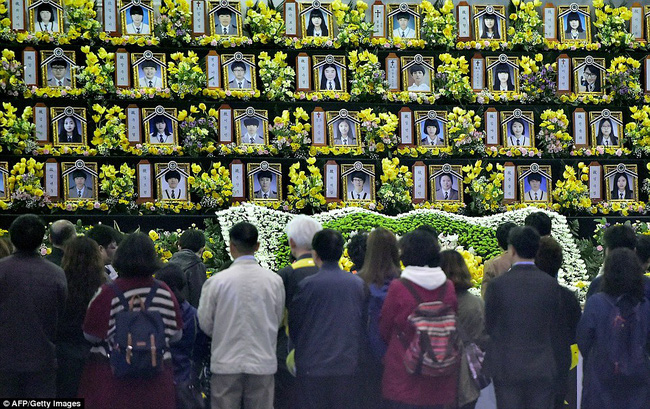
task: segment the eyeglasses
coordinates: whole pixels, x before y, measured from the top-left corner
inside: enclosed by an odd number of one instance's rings
[[[588,71],[585,71],[584,74],[586,76],[593,77],[598,76],[596,75],[598,74],[594,73]]]

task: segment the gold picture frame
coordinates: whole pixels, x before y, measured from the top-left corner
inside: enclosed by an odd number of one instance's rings
[[[573,3],[568,6],[558,6],[559,31],[560,37],[560,41],[563,43],[591,42],[591,16],[590,7],[587,5],[578,5],[577,3]],[[577,22],[576,26],[571,25],[571,21]]]
[[[7,179],[10,175],[10,171],[9,167],[8,162],[0,162],[0,200],[6,200],[10,198],[9,185]]]
[[[121,0],[119,10],[121,26],[121,30],[122,35],[135,36],[152,36],[154,29],[154,13],[152,4],[153,4],[152,0]],[[135,15],[139,16],[140,21],[134,21],[134,17]]]
[[[591,56],[585,57],[580,57],[572,58],[574,91],[576,94],[595,95],[605,95],[606,58],[595,58]],[[593,91],[588,90],[593,87]]]
[[[413,56],[405,56],[400,58],[401,63],[402,85],[403,91],[422,93],[434,93],[434,88],[433,79],[435,75],[434,57],[430,56],[425,57],[420,54]]]
[[[243,22],[241,8],[240,1],[217,0],[215,1],[210,1],[209,20],[209,30],[211,36],[234,37],[242,37],[242,26]],[[225,19],[221,19],[222,15]],[[226,26],[223,25],[225,22]]]
[[[270,163],[263,161],[259,163],[247,163],[248,191],[249,200],[264,202],[273,202],[282,200],[282,171],[281,164],[277,163]]]
[[[326,115],[329,145],[333,147],[361,147],[361,142],[360,123],[357,111],[348,111],[345,109],[338,111],[327,111]],[[344,123],[347,124],[347,128],[340,125]]]
[[[551,203],[552,180],[551,165],[540,165],[534,163],[530,165],[521,165],[517,167],[520,197],[522,203]]]
[[[601,111],[593,111],[589,112],[589,118],[591,141],[592,146],[615,147],[621,147],[624,135],[623,112],[621,111],[610,111],[608,108]],[[603,130],[607,130],[609,128],[608,133],[604,133]],[[603,126],[609,123],[609,127]]]
[[[326,37],[332,39],[334,38],[334,30],[332,9],[330,3],[322,3],[318,0],[314,0],[313,2],[299,2],[299,9],[301,32],[302,38],[313,37]],[[318,31],[318,25],[314,25],[311,18],[320,18],[321,27]]]
[[[142,108],[143,128],[144,129],[145,143],[158,146],[175,146],[179,145],[179,136],[177,114],[177,108],[165,108],[161,106],[153,108]]]
[[[240,52],[237,52],[233,54],[226,54],[222,55],[222,79],[225,90],[229,90],[252,91],[256,90],[256,73],[255,56],[252,54],[244,54]],[[239,72],[242,67],[243,69],[243,74]],[[238,78],[241,74],[242,78]],[[241,88],[239,85],[241,83]]]
[[[41,83],[43,87],[56,88],[76,88],[76,60],[75,51],[65,51],[60,48],[52,50],[44,50],[40,51],[41,64]]]
[[[431,193],[431,202],[462,203],[464,199],[463,194],[463,186],[462,165],[455,165],[446,164],[442,165],[429,165],[429,190]]]
[[[234,112],[235,123],[236,141],[236,145],[269,145],[268,120],[268,110],[257,110],[251,107],[244,109],[235,109]],[[261,125],[262,134],[259,133]],[[249,133],[254,131],[255,135]],[[247,132],[243,132],[245,128]]]
[[[507,21],[505,6],[501,5],[473,5],[473,22],[475,41],[482,41],[486,40],[491,41],[505,41],[507,32],[506,25],[506,19]],[[493,21],[493,27],[487,27],[486,20]]]
[[[52,135],[53,146],[63,146],[78,147],[87,146],[87,135],[86,108],[69,107],[54,107],[50,108],[50,127]]]
[[[155,53],[149,50],[147,50],[142,53],[131,53],[131,59],[133,67],[133,88],[150,88],[163,89],[167,87],[167,72],[166,55],[163,53]]]
[[[604,170],[606,190],[606,201],[613,201],[624,202],[627,201],[638,201],[639,196],[638,181],[639,177],[636,164],[626,164],[620,163],[616,165],[603,165]],[[625,185],[619,186],[619,180],[624,176]],[[629,189],[631,185],[633,189]]]
[[[500,117],[501,133],[504,147],[524,147],[531,148],[535,147],[535,119],[533,111],[523,111],[519,109],[511,111],[500,111]]]
[[[428,111],[414,111],[416,128],[417,145],[429,148],[436,148],[448,146],[448,139],[449,141],[447,122],[447,111],[437,110],[432,110]],[[434,128],[435,132],[432,139],[432,134],[433,130],[427,128]]]
[[[375,200],[375,180],[376,176],[375,172],[375,168],[373,164],[363,164],[357,161],[353,164],[341,164],[341,179],[345,197],[343,201],[348,202],[371,202]]]
[[[179,163],[172,161],[168,163],[156,163],[154,168],[156,177],[156,195],[158,201],[167,202],[172,202],[177,203],[190,201],[190,196],[188,178],[190,175],[190,163]]]
[[[345,56],[323,55],[312,56],[313,66],[313,73],[314,91],[320,91],[347,92],[347,67],[345,59]],[[335,77],[330,79],[326,75],[332,68],[334,71]],[[327,84],[333,83],[332,90]]]
[[[492,93],[504,95],[511,94],[515,94],[519,92],[519,68],[518,57],[513,57],[502,54],[497,57],[486,57],[488,88]],[[499,75],[507,72],[508,76],[504,82]],[[505,86],[506,90],[503,89]]]
[[[395,40],[397,38],[408,40],[419,40],[421,37],[421,17],[418,4],[402,3],[397,4],[387,4],[388,30],[388,38]],[[402,26],[404,21],[406,21],[406,27]],[[403,18],[408,16],[408,19]]]
[[[98,163],[88,163],[78,159],[76,162],[62,162],[62,171],[64,200],[78,201],[87,200],[98,200]]]
[[[35,0],[37,1],[30,0],[28,8],[29,12],[29,32],[36,32],[62,33],[64,30],[63,21],[63,2],[60,0]],[[49,11],[49,22],[44,19]],[[21,7],[23,7],[21,2]]]

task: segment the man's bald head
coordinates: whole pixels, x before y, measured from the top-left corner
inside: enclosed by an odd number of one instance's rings
[[[54,247],[62,248],[67,240],[76,236],[76,232],[75,225],[68,220],[58,220],[51,224],[50,229],[50,241]]]

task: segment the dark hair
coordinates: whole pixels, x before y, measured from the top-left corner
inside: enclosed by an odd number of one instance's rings
[[[73,179],[78,178],[82,178],[87,179],[87,173],[83,170],[79,169],[75,169],[71,174]]]
[[[398,12],[396,15],[396,19],[398,20],[404,18],[408,20],[410,20],[411,16],[410,13],[406,12]]]
[[[111,227],[103,224],[97,224],[91,229],[86,232],[85,236],[95,241],[99,245],[105,248],[109,246],[112,242],[119,243],[121,240],[121,234]]]
[[[431,235],[437,240],[438,234],[437,230],[432,226],[426,224],[422,224],[415,229],[415,231],[421,231],[427,233]]]
[[[636,242],[637,238],[634,230],[630,225],[624,224],[617,224],[607,228],[603,235],[603,245],[608,251],[608,252],[618,248],[627,248],[631,250],[634,250],[636,246]]]
[[[453,282],[456,292],[465,291],[473,287],[471,274],[464,258],[457,250],[445,250],[440,253],[440,266],[449,280]]]
[[[514,91],[514,84],[512,76],[509,65],[506,63],[499,63],[494,69],[494,88],[497,89],[500,82],[499,77],[498,79],[498,74],[503,73],[508,73],[507,85],[508,91]]]
[[[72,116],[69,115],[59,120],[60,126],[60,131],[59,135],[62,136],[67,135],[67,132],[64,125],[66,119],[71,118],[74,124],[74,128],[72,132],[74,138],[75,137],[80,137],[81,135],[79,132],[77,127],[77,123],[76,119]],[[85,172],[81,170],[76,170],[72,172],[74,173],[75,172]]]
[[[176,298],[180,305],[185,299],[182,294],[182,291],[185,286],[185,282],[182,268],[177,264],[173,262],[170,262],[165,264],[162,268],[155,273],[155,278],[167,284],[170,289]]]
[[[605,293],[615,297],[623,295],[629,295],[641,302],[645,297],[644,293],[643,274],[641,264],[633,251],[627,248],[619,248],[607,253],[608,254],[604,262],[604,272],[601,290]]]
[[[168,183],[169,179],[174,178],[180,181],[181,179],[181,173],[175,170],[171,170],[167,172],[166,172],[164,176],[166,182],[167,181]]]
[[[258,242],[258,230],[253,224],[246,222],[240,222],[231,227],[229,234],[230,241],[237,249],[239,251],[243,253],[253,253]]]
[[[143,69],[149,67],[158,68],[158,64],[154,61],[152,60],[145,60],[139,65],[141,65]]]
[[[581,85],[585,86],[587,85],[586,78],[586,72],[588,69],[590,73],[595,75],[596,77],[595,81],[594,82],[594,91],[596,92],[600,91],[601,84],[600,83],[600,78],[601,74],[600,70],[596,66],[591,64],[587,64],[583,70],[583,73],[584,77],[582,82],[581,80]],[[600,134],[600,125],[599,127],[599,136]],[[612,130],[612,136],[613,134],[613,128]]]
[[[330,229],[323,229],[315,234],[312,243],[312,248],[323,262],[338,262],[343,254],[344,240],[340,232]]]
[[[216,11],[217,16],[226,15],[228,15],[232,17],[232,13],[228,8],[222,7]]]
[[[271,180],[273,179],[273,173],[267,170],[261,170],[256,173],[256,178],[257,176],[258,181],[262,178],[267,178]]]
[[[386,280],[399,277],[401,271],[398,246],[396,237],[392,232],[382,227],[378,227],[368,235],[366,254],[366,260],[358,273],[366,283],[382,286]]]
[[[138,15],[144,16],[144,12],[142,7],[138,5],[132,5],[129,9],[129,15],[131,16],[135,14]]]
[[[619,190],[617,185],[618,183],[618,179],[619,179],[622,177],[626,182],[625,190],[628,190],[629,188],[628,183],[628,179],[626,174],[622,172],[618,172],[614,175],[614,179],[613,180],[615,184],[615,186],[613,186],[613,191]]]
[[[508,244],[513,246],[518,256],[523,259],[534,259],[537,253],[539,246],[540,236],[537,231],[537,230],[529,226],[518,226],[511,229],[508,236]]]
[[[436,136],[441,133],[440,132],[440,125],[438,121],[433,119],[426,119],[424,123],[424,129],[426,133],[428,127],[432,127],[432,126],[436,128],[436,133],[433,135],[429,135],[429,137]]]
[[[71,239],[66,243],[64,253],[61,264],[66,276],[68,285],[68,296],[66,304],[66,308],[76,314],[85,314],[86,308],[99,287],[104,283],[105,279],[103,259],[97,242],[87,237],[79,236]]]
[[[246,127],[252,125],[259,127],[259,122],[257,119],[250,117],[248,117],[243,120],[244,127],[245,125]]]
[[[412,74],[419,71],[419,72],[426,73],[426,71],[423,65],[419,64],[414,64],[410,66],[408,70],[409,74]]]
[[[518,123],[522,125],[523,129],[522,131],[522,135],[523,137],[526,127],[525,122],[521,119],[517,118],[513,118],[515,119],[510,120],[509,125],[510,132],[514,137],[514,133],[513,128],[514,123]]]
[[[151,118],[150,123],[154,125],[154,129],[152,129],[152,133],[157,134],[158,132],[157,128],[155,128],[155,125],[159,123],[163,123],[165,124],[165,128],[164,133],[167,135],[172,135],[173,132],[168,125],[169,125],[168,120],[164,115],[157,115],[152,120]]]
[[[503,223],[497,227],[496,232],[496,236],[498,244],[503,250],[508,250],[508,236],[511,229],[518,226],[514,223],[509,221]]]
[[[51,243],[54,245],[61,246],[68,240],[76,236],[76,230],[74,224],[73,224],[67,220],[64,219],[53,222],[50,226],[49,231]]]
[[[339,139],[342,135],[341,132],[339,128],[340,124],[345,123],[349,124],[348,125],[349,131],[349,136],[353,136],[353,127],[348,119],[341,119],[336,125],[336,132],[338,132]]]
[[[356,171],[351,173],[350,178],[351,180],[355,178],[359,178],[360,179],[365,183],[367,179],[367,175],[364,172],[360,171]]]
[[[206,242],[205,235],[203,231],[198,229],[188,229],[183,232],[179,238],[178,245],[183,249],[188,249],[194,252],[198,252],[202,248],[204,247]]]
[[[42,22],[40,14],[41,11],[49,11],[51,14],[51,22],[55,21],[56,13],[55,15],[54,9],[50,4],[46,3],[40,3],[36,10],[36,18],[38,22]]]
[[[439,266],[440,258],[440,247],[437,238],[429,232],[423,229],[416,229],[402,237],[399,242],[401,260],[404,266],[424,266],[435,267]]]
[[[328,36],[329,34],[325,18],[322,11],[319,9],[313,9],[310,13],[307,27],[306,32],[307,36],[313,36],[314,32],[314,26],[312,20],[315,17],[320,17],[322,21],[321,27],[322,36]]]
[[[559,243],[551,237],[540,237],[539,247],[535,259],[535,265],[541,270],[556,278],[563,261],[563,250]]]
[[[532,227],[536,229],[540,236],[548,236],[551,234],[552,226],[552,222],[550,217],[546,213],[542,212],[535,212],[530,214],[525,218],[524,225]]]
[[[50,67],[60,66],[64,67],[68,67],[68,62],[63,58],[59,58],[57,57],[52,60],[49,65],[50,65]]]
[[[369,235],[365,232],[359,232],[359,233],[351,237],[347,245],[348,256],[354,264],[355,269],[359,271],[365,266],[366,252],[367,246],[367,242]]]
[[[157,253],[153,242],[149,236],[141,232],[137,232],[126,236],[116,251],[113,266],[118,272],[120,277],[145,277],[153,275],[160,267],[161,263]]]
[[[239,67],[242,68],[246,73],[246,65],[244,62],[240,61],[236,61],[232,63],[231,62],[230,67],[231,71],[235,72],[234,71],[235,68]]]
[[[13,246],[9,240],[3,237],[1,238],[0,239],[0,258],[3,258],[8,256],[12,254],[13,250]]]
[[[329,68],[333,68],[335,71],[335,76],[333,80],[336,90],[341,90],[341,84],[339,76],[339,72],[336,65],[332,63],[325,63],[321,68],[322,72],[320,86],[320,90],[326,90],[328,80],[325,75],[325,69]]]
[[[567,24],[566,31],[564,32],[568,33],[571,32],[570,21],[574,20],[578,20],[579,25],[577,29],[578,32],[584,32],[584,28],[583,28],[579,13],[575,11],[572,11],[567,14],[566,20]]]
[[[18,217],[12,222],[9,228],[9,233],[11,241],[15,248],[20,251],[34,251],[40,247],[43,241],[46,229],[44,222],[41,218],[33,214],[26,214]]]
[[[537,181],[541,182],[542,180],[542,176],[540,173],[534,172],[532,173],[530,173],[526,178],[526,179],[530,184],[530,181]]]
[[[493,38],[500,38],[499,27],[499,20],[495,14],[491,13],[486,13],[483,15],[482,28],[482,33],[481,38],[488,38],[487,33],[488,33],[488,29],[485,23],[485,19],[490,19],[494,20],[495,23],[493,29],[492,27],[493,34]]]
[[[640,234],[642,235],[638,235],[636,243],[635,251],[640,262],[643,265],[650,261],[650,236],[644,234]]]
[[[615,133],[614,132],[614,126],[610,118],[604,118],[600,120],[598,130],[597,138],[602,138],[603,136],[602,131],[602,127],[603,123],[608,122],[610,125],[611,132],[610,134],[610,138],[612,138],[616,137]]]
[[[445,176],[447,176],[453,184],[453,182],[454,178],[452,174],[446,172],[442,172],[439,177],[439,181],[442,181],[442,178]]]

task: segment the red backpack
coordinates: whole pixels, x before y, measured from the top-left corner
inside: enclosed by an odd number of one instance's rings
[[[435,377],[455,374],[461,359],[462,347],[460,338],[456,326],[456,314],[452,307],[442,301],[449,288],[441,290],[442,295],[440,300],[424,303],[410,281],[403,279],[399,279],[418,302],[418,306],[408,318],[409,322],[415,327],[415,333],[409,343],[404,342],[406,348],[404,359],[404,363],[409,373]]]

